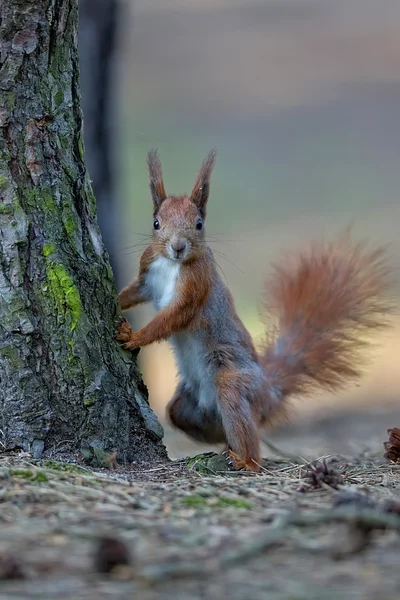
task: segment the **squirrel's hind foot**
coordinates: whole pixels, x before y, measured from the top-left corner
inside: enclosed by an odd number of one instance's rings
[[[248,471],[256,473],[259,473],[261,469],[260,465],[255,462],[255,461],[251,459],[247,461],[240,458],[235,452],[230,449],[225,449],[222,454],[226,457],[228,462],[233,468],[234,470],[239,471]]]

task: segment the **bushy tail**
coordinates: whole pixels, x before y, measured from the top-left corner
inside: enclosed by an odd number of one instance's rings
[[[275,318],[274,332],[269,333],[261,358],[269,384],[270,402],[276,408],[281,407],[284,399],[292,395],[303,396],[323,390],[337,391],[361,375],[372,333],[388,325],[393,306],[388,297],[390,286],[390,274],[386,261],[385,249],[380,248],[371,250],[364,244],[351,244],[348,234],[332,243],[313,246],[309,251],[289,256],[280,264],[274,266],[272,275],[267,283],[264,299],[265,314]]]

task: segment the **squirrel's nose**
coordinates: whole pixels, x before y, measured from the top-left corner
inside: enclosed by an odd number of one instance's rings
[[[183,253],[185,250],[187,246],[187,244],[186,240],[182,239],[180,239],[175,241],[171,244],[171,246],[172,250],[178,255]]]

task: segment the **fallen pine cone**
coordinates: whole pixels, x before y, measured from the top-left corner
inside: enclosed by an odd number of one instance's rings
[[[393,462],[400,462],[400,429],[398,428],[387,429],[387,433],[389,434],[389,441],[384,443],[384,447],[386,451],[384,455],[385,458]]]
[[[323,487],[321,483],[326,485],[332,488],[337,489],[339,485],[343,484],[343,479],[341,474],[329,463],[325,460],[312,463],[309,465],[304,477],[299,491],[306,491],[312,489],[317,489]]]

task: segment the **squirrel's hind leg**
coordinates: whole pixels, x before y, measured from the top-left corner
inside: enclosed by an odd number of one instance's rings
[[[195,440],[204,443],[215,444],[226,443],[226,439],[220,415],[213,409],[206,410],[199,404],[197,396],[187,385],[184,381],[180,382],[172,399],[167,406],[167,414],[172,425],[182,431]]]
[[[251,386],[247,376],[231,370],[223,370],[218,375],[217,379],[218,403],[227,442],[226,455],[232,460],[234,468],[256,472],[260,472],[261,462],[258,426],[255,420],[254,409],[250,405],[247,398],[251,395]]]

